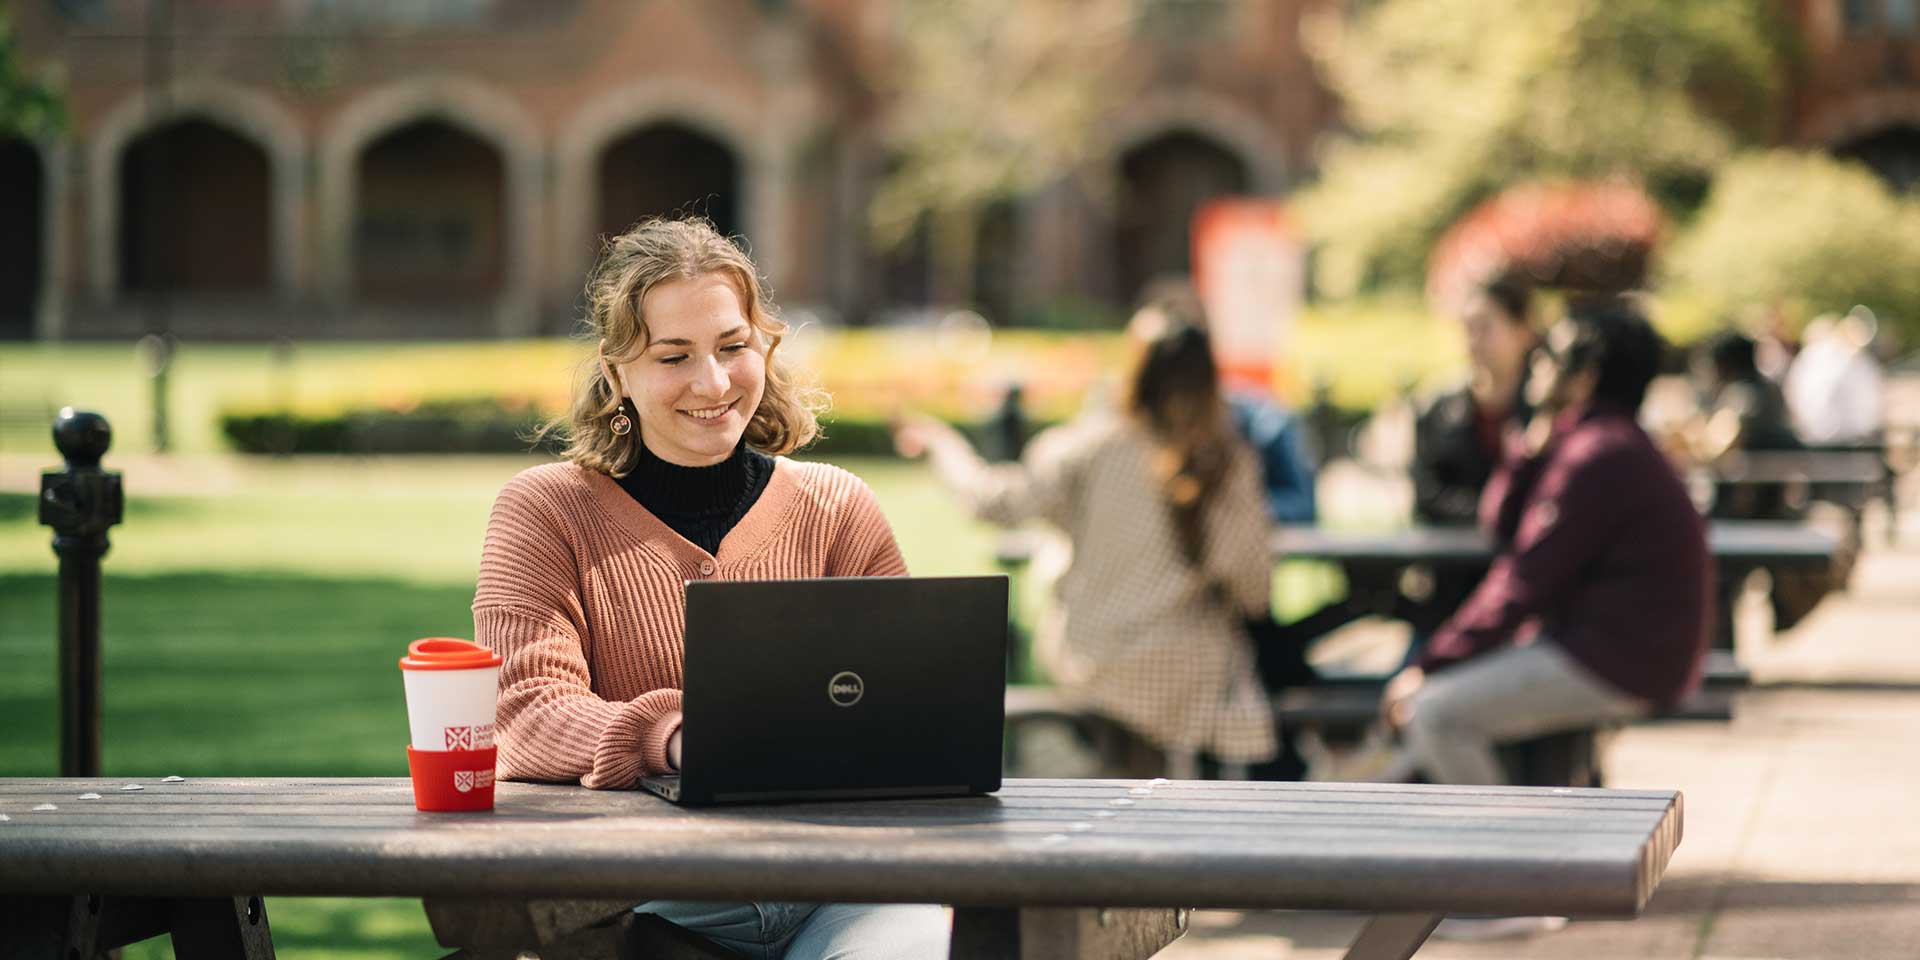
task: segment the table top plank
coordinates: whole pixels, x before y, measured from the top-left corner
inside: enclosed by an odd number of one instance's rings
[[[1769,484],[1813,483],[1825,485],[1845,485],[1868,486],[1885,482],[1889,472],[1883,451],[1774,450],[1770,451],[1735,451],[1727,454],[1705,471],[1713,480],[1723,483]]]
[[[1376,530],[1358,530],[1307,525],[1285,525],[1275,529],[1269,544],[1273,560],[1306,559],[1376,566],[1405,566],[1415,564],[1484,568],[1494,557],[1491,542],[1473,526],[1421,526]],[[1719,564],[1732,566],[1781,565],[1823,565],[1831,562],[1839,541],[1832,533],[1801,522],[1717,520],[1708,523],[1709,550]],[[1030,561],[1036,538],[1028,531],[1008,531],[996,544],[996,559],[1003,564],[1021,564]]]
[[[33,892],[167,893],[372,896],[651,897],[941,902],[968,905],[1076,905],[1535,912],[1593,916],[1630,916],[1643,906],[1680,836],[1680,797],[1670,792],[1369,785],[1015,780],[990,797],[684,809],[644,794],[547,785],[500,783],[493,814],[425,814],[414,811],[405,779],[317,780],[207,779],[116,793],[123,780],[0,780],[0,889]]]
[[[1354,531],[1311,526],[1289,525],[1277,529],[1271,542],[1274,556],[1382,563],[1443,562],[1462,563],[1487,563],[1493,555],[1491,543],[1476,527],[1418,527],[1378,531]],[[1798,522],[1719,520],[1708,523],[1709,549],[1718,562],[1754,563],[1830,562],[1838,541],[1832,533]]]

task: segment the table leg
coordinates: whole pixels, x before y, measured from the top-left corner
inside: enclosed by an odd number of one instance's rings
[[[949,960],[1002,960],[1026,958],[1059,958],[1063,960],[1145,960],[1182,935],[1186,930],[1189,912],[1185,909],[981,908],[956,907]]]
[[[273,960],[275,955],[263,899],[255,897],[185,898],[172,900],[170,906],[171,938],[175,957],[211,957],[223,960]]]
[[[1746,567],[1723,566],[1720,571],[1721,578],[1716,585],[1715,627],[1711,648],[1732,653],[1737,649],[1735,617],[1740,599],[1744,593],[1751,570]]]
[[[118,948],[170,933],[175,956],[270,960],[274,954],[263,902],[259,897],[207,898],[169,898],[81,895],[69,896],[0,898],[0,956],[11,958],[93,958]]]
[[[1345,954],[1345,960],[1407,960],[1415,954],[1444,916],[1437,914],[1379,914],[1370,918]]]

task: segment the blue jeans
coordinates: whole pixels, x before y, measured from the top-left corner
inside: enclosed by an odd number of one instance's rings
[[[801,904],[797,903],[723,903],[680,901],[652,901],[636,907],[634,912],[656,915],[751,960],[945,960],[948,954],[949,924],[944,910],[936,905]]]

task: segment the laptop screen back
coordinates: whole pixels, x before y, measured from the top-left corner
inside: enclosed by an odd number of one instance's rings
[[[838,796],[897,796],[990,791],[999,787],[1004,706],[1007,621],[1006,576],[937,578],[856,578],[772,581],[697,581],[688,583],[681,800],[694,803]]]

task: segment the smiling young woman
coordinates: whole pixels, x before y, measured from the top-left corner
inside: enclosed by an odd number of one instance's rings
[[[599,348],[576,391],[570,414],[547,429],[567,435],[566,461],[527,469],[509,482],[496,500],[485,541],[474,605],[476,639],[503,657],[498,698],[498,774],[505,779],[575,782],[598,789],[631,789],[642,775],[678,770],[684,657],[684,583],[697,579],[763,579],[906,575],[905,562],[869,487],[844,469],[784,457],[815,437],[822,394],[794,385],[774,356],[786,329],[768,302],[749,257],[705,221],[655,219],[610,240],[588,286],[588,321]],[[640,907],[754,957],[924,958],[945,956],[948,925],[939,907],[653,902]]]

